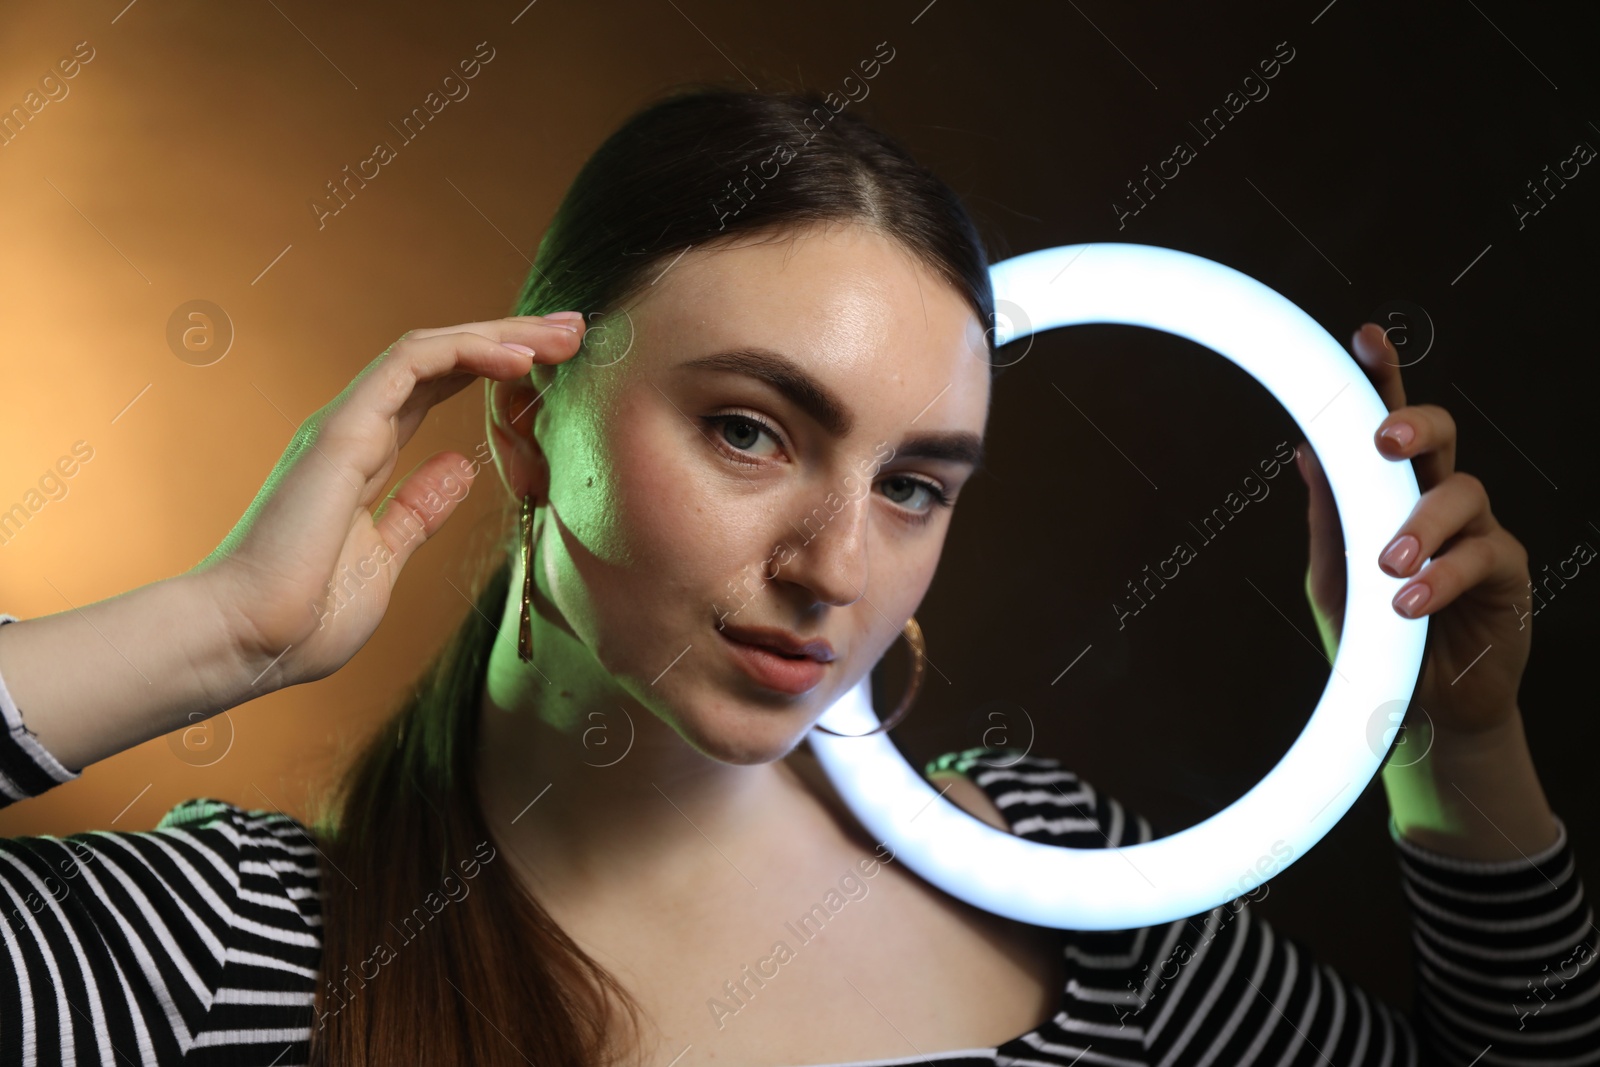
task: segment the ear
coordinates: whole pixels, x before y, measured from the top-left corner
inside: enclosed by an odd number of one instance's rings
[[[556,377],[556,366],[536,363],[527,377],[513,381],[485,380],[486,435],[502,483],[517,503],[530,493],[534,494],[535,504],[548,502],[550,474],[546,455],[535,435],[536,420],[544,408],[544,397]]]

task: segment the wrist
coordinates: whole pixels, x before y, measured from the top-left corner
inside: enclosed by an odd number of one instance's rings
[[[225,570],[217,566],[180,574],[172,579],[184,592],[182,597],[192,605],[192,618],[203,620],[203,628],[213,638],[198,646],[191,660],[196,676],[201,679],[212,713],[217,713],[293,684],[281,668],[281,652],[268,655],[260,649],[239,605],[237,592]]]
[[[1556,839],[1558,831],[1527,746],[1520,709],[1490,728],[1465,732],[1438,726],[1426,717],[1416,726],[1408,725],[1405,746],[1393,750],[1381,773],[1396,826],[1405,838],[1425,848],[1458,857],[1486,860],[1509,860],[1540,851]],[[1407,754],[1421,751],[1421,758]]]

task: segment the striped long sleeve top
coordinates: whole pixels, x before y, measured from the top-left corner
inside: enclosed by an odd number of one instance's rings
[[[1053,1018],[1000,1045],[825,1067],[1069,1065],[1088,1067],[1400,1067],[1600,1064],[1600,968],[1595,968],[1596,927],[1563,822],[1556,842],[1538,854],[1510,862],[1470,862],[1421,849],[1389,825],[1412,921],[1416,998],[1409,1015],[1367,993],[1252,913],[1244,896],[1187,919],[1126,931],[1060,933],[1068,977]],[[317,851],[309,829],[291,817],[202,798],[174,807],[155,829],[0,839],[0,927],[5,943],[0,973],[0,1064],[215,1065],[282,1067],[306,1063],[316,1019],[320,930]],[[1075,848],[1114,847],[1151,840],[1150,824],[1052,759],[985,747],[948,753],[926,768],[964,773],[987,793],[1017,836]],[[0,807],[36,795],[79,774],[56,760],[30,733],[0,678]]]

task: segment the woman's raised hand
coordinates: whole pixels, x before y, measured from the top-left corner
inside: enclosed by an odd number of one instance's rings
[[[559,363],[577,354],[583,338],[583,315],[573,312],[544,316],[523,316],[408,332],[363,369],[342,392],[304,421],[247,511],[215,551],[193,569],[205,573],[224,602],[225,616],[236,621],[241,654],[278,676],[269,683],[275,688],[325,678],[347,662],[373,634],[389,603],[391,590],[410,555],[442,527],[468,490],[480,464],[448,449],[428,457],[397,483],[375,512],[370,509],[384,491],[404,447],[432,407],[480,377],[509,381],[528,375],[534,362]]]
[[[1412,460],[1422,496],[1379,559],[1349,560],[1349,565],[1380,568],[1389,576],[1412,579],[1396,593],[1392,609],[1404,617],[1430,616],[1423,669],[1411,702],[1424,708],[1434,729],[1474,735],[1504,725],[1519,714],[1517,694],[1530,653],[1531,630],[1518,606],[1526,600],[1529,586],[1528,552],[1494,515],[1482,481],[1456,467],[1457,425],[1448,411],[1436,404],[1408,404],[1395,351],[1380,325],[1367,322],[1352,339],[1355,354],[1389,412],[1374,432],[1373,445],[1386,460]],[[1341,634],[1346,587],[1343,537],[1331,488],[1313,451],[1303,440],[1299,447],[1302,475],[1309,487],[1310,563],[1306,588],[1331,660]],[[1455,685],[1471,669],[1469,683]]]

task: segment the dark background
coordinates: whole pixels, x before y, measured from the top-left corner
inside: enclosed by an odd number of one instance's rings
[[[10,507],[75,440],[89,441],[95,457],[0,553],[0,609],[26,618],[89,603],[188,569],[214,547],[246,508],[298,424],[405,330],[505,314],[561,194],[592,149],[654,91],[684,79],[831,90],[884,40],[896,50],[856,109],[897,136],[964,195],[1000,258],[1058,244],[1118,240],[1174,247],[1233,266],[1289,297],[1344,343],[1364,320],[1397,325],[1409,401],[1442,404],[1459,423],[1458,467],[1484,480],[1497,518],[1528,547],[1533,574],[1600,540],[1589,434],[1599,163],[1588,165],[1520,228],[1512,202],[1581,140],[1600,148],[1593,6],[1504,3],[1108,4],[738,4],[721,1],[320,6],[296,0],[234,6],[116,1],[10,7],[0,27],[0,106],[11,107],[83,39],[96,55],[0,154],[6,238],[0,256],[0,308],[9,343],[0,373],[0,506]],[[1234,801],[1275,763],[1303,726],[1328,676],[1304,593],[1306,492],[1291,466],[1210,545],[1188,530],[1299,430],[1271,396],[1231,363],[1178,338],[1129,327],[1089,326],[1042,335],[997,386],[990,424],[991,469],[971,483],[920,619],[932,664],[916,707],[894,737],[913,762],[1001,739],[1055,757],[1171,834]],[[495,535],[497,487],[472,494],[435,544],[414,558],[376,637],[337,675],[237,707],[195,739],[161,738],[94,766],[78,781],[0,813],[0,834],[149,828],[176,802],[200,794],[298,814],[464,616],[475,553]],[[1380,997],[1410,1004],[1410,943],[1380,779],[1319,846],[1274,879],[1259,912]],[[1520,702],[1543,786],[1572,833],[1588,885],[1600,870],[1600,812],[1593,800],[1592,615],[1600,582],[1586,567],[1541,611]],[[477,79],[320,231],[308,204],[483,42],[496,51]],[[202,368],[176,358],[165,333],[174,310],[198,298],[222,307],[235,333],[226,357]],[[482,437],[481,391],[469,389],[434,412],[401,468],[442,447],[469,452]],[[1183,538],[1200,554],[1120,632],[1111,601]],[[1190,129],[1283,42],[1295,56],[1210,144]],[[1121,229],[1112,205],[1181,139],[1198,155]],[[885,661],[878,707],[899,699],[904,649]]]

